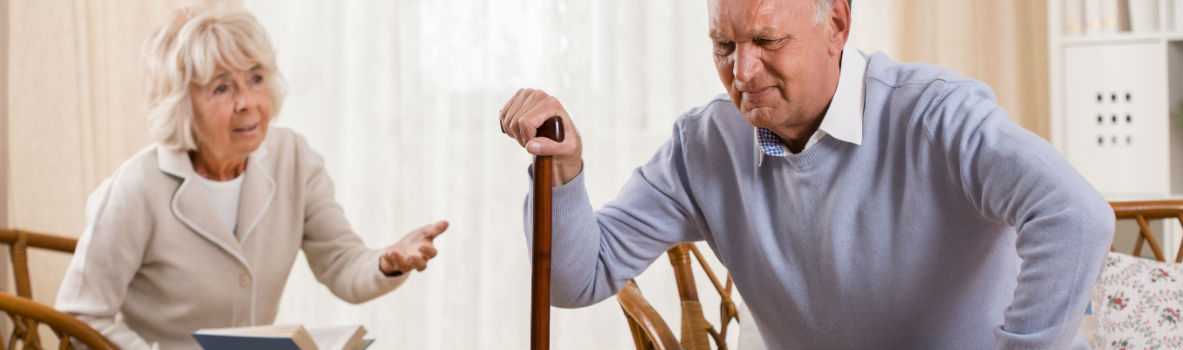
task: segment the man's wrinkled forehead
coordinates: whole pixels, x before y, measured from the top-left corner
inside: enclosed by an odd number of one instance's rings
[[[780,0],[708,0],[708,9],[710,17],[712,21],[724,18],[749,18],[761,15],[765,15],[774,10],[776,4]]]
[[[708,7],[710,27],[712,34],[742,30],[748,31],[758,28],[765,28],[790,19],[796,18],[807,19],[811,18],[813,9],[812,4],[815,0],[708,0]]]

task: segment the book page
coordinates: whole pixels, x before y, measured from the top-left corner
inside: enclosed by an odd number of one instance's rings
[[[358,348],[363,344],[362,339],[366,332],[363,326],[356,325],[349,325],[345,326],[311,328],[307,330],[320,350],[352,350]]]
[[[249,337],[265,337],[290,338],[299,331],[300,325],[270,325],[268,326],[245,327],[231,328],[205,329],[197,331],[196,334]]]

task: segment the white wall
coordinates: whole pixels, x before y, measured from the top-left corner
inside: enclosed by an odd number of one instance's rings
[[[7,227],[8,205],[8,156],[9,150],[7,125],[8,121],[8,105],[9,97],[8,84],[9,58],[9,5],[7,0],[0,0],[0,227]],[[7,278],[0,278],[0,287],[6,287]],[[0,254],[0,261],[8,261],[6,254]],[[0,271],[7,271],[7,265],[0,264]],[[0,272],[0,276],[4,276],[4,272]]]
[[[8,82],[9,28],[9,5],[7,0],[0,0],[0,228],[8,227],[8,191],[9,183],[7,179],[9,171],[8,162],[8,156],[9,150],[7,126],[8,112]],[[10,270],[10,258],[7,250],[0,250],[0,290],[7,291],[10,284],[9,279],[12,274]],[[5,317],[0,323],[0,331],[4,334],[10,334],[10,321]]]

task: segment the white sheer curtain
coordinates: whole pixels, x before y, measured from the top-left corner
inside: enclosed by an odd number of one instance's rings
[[[714,72],[706,29],[706,1],[664,0],[539,1],[531,0],[249,1],[244,4],[256,14],[273,37],[290,92],[279,123],[306,135],[313,147],[323,154],[349,219],[370,246],[385,246],[415,227],[443,217],[452,221],[451,229],[439,239],[441,254],[426,273],[416,274],[394,294],[358,307],[339,301],[315,281],[303,260],[297,263],[284,294],[279,321],[320,325],[362,323],[379,339],[378,348],[437,349],[520,349],[528,347],[529,263],[522,225],[522,201],[529,185],[525,170],[531,158],[500,133],[496,120],[501,105],[518,87],[541,87],[563,100],[584,137],[587,184],[596,207],[613,197],[634,168],[644,162],[669,137],[673,121],[683,112],[724,91]],[[553,347],[563,349],[625,349],[633,346],[618,305],[611,299],[590,308],[552,311]],[[643,290],[676,331],[679,314],[669,261],[662,257],[638,280]],[[872,38],[881,30],[868,28],[854,40],[876,49],[889,48]],[[703,275],[698,276],[706,305],[718,305]],[[875,10],[855,11],[859,18],[875,16]],[[707,306],[708,318],[717,319],[717,309]]]

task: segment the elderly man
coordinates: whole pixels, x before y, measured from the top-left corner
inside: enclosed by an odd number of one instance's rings
[[[557,307],[583,307],[611,296],[671,246],[684,241],[706,241],[733,275],[771,349],[1056,349],[1087,346],[1075,333],[1113,231],[1113,214],[1097,192],[1044,141],[1011,122],[987,86],[931,66],[899,64],[881,54],[867,56],[845,46],[850,28],[850,4],[842,0],[713,0],[709,2],[710,33],[718,76],[729,94],[688,112],[675,123],[671,138],[631,178],[617,197],[596,212],[589,204],[582,174],[581,143],[570,116],[556,99],[539,90],[520,90],[501,111],[501,128],[532,154],[555,156],[558,182],[554,195],[553,301]],[[534,137],[534,129],[553,115],[562,116],[568,137],[561,143]]]

